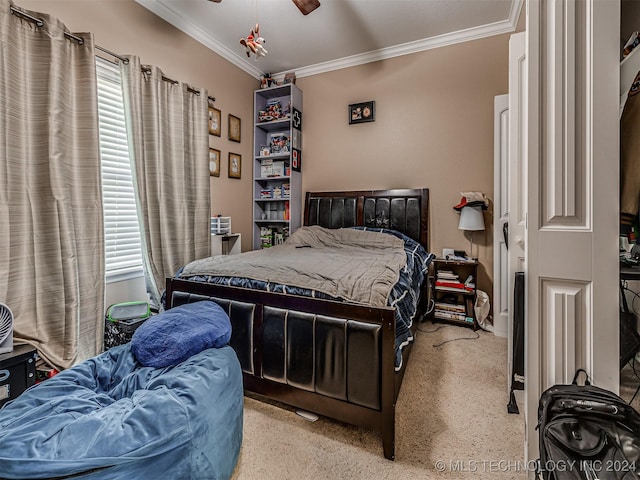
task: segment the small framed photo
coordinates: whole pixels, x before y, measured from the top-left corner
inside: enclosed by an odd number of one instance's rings
[[[214,108],[216,107],[208,106],[208,126],[209,134],[214,135],[220,137],[221,135],[221,110]]]
[[[241,179],[241,155],[236,153],[229,152],[228,161],[228,178],[234,178]]]
[[[349,124],[355,124],[375,121],[375,101],[369,101],[367,102],[353,104],[349,105]]]
[[[241,142],[241,119],[229,113],[228,118],[228,140],[236,142]]]
[[[209,168],[210,176],[219,177],[220,175],[220,159],[221,153],[219,149],[209,148]]]

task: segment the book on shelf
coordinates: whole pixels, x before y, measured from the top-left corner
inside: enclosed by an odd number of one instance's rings
[[[460,315],[453,315],[446,312],[440,312],[436,311],[433,316],[437,319],[469,323],[474,323],[474,318],[463,315],[459,316]]]
[[[469,292],[473,291],[473,288],[462,283],[458,281],[450,281],[436,280],[435,284],[437,289],[453,289],[457,291],[462,291]]]
[[[439,291],[443,291],[455,293],[471,293],[474,291],[471,289],[466,288],[463,286],[462,288],[456,287],[445,286],[437,285],[436,283],[435,289]]]
[[[451,271],[442,270],[438,270],[438,275],[437,273],[438,278],[443,278],[443,279],[447,278],[452,279],[458,279],[459,277],[458,275]]]
[[[460,313],[466,313],[465,305],[452,303],[442,302],[437,302],[439,301],[435,302],[435,308],[438,310],[442,310]]]
[[[435,318],[446,319],[446,320],[467,321],[468,317],[464,314],[440,310],[436,309],[434,313]]]

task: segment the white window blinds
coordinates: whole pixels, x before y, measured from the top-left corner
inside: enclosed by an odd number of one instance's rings
[[[121,80],[121,76],[118,66],[96,56],[97,74],[100,154],[101,158],[104,213],[106,271],[107,279],[112,279],[116,276],[142,271],[141,241],[137,215],[127,137]]]

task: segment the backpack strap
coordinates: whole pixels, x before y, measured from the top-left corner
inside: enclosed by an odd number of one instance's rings
[[[572,382],[573,386],[579,384],[577,383],[580,372],[584,373],[585,377],[585,380],[584,385],[586,386],[591,385],[591,384],[588,373],[583,369],[581,368],[576,371]]]

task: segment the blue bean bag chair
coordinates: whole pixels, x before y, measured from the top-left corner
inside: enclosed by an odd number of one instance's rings
[[[227,344],[230,334],[229,319],[221,308],[213,302],[198,302],[173,309],[151,318],[137,330],[130,343],[118,346],[60,373],[52,378],[34,386],[0,409],[0,479],[40,479],[71,476],[75,479],[123,480],[166,479],[225,479],[230,477],[236,465],[242,440],[243,392],[241,369],[235,352]],[[142,363],[135,354],[136,350],[144,350]],[[173,329],[166,327],[177,320],[181,323]]]

